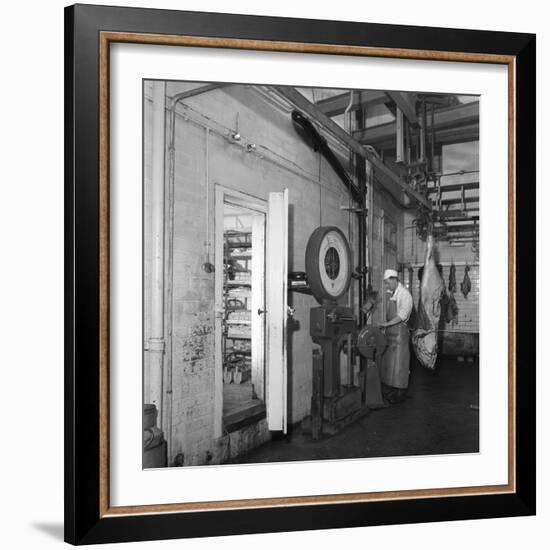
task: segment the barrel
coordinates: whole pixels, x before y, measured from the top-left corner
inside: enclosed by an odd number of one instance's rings
[[[153,404],[143,404],[143,429],[146,430],[155,426],[157,419],[157,407]]]

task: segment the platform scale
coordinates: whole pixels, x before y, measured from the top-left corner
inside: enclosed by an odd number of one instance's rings
[[[379,329],[372,326],[358,327],[353,308],[339,303],[347,295],[352,277],[351,253],[348,241],[340,229],[330,225],[316,228],[309,239],[306,250],[306,271],[309,288],[320,305],[310,309],[310,334],[314,343],[321,347],[312,351],[312,389],[311,416],[302,423],[304,431],[311,431],[313,439],[318,439],[323,435],[333,434],[368,413],[369,409],[383,407],[377,364],[386,346],[385,337]],[[350,383],[342,385],[340,358],[343,350],[347,358]],[[358,353],[364,358],[359,375],[359,385],[353,385],[353,366]]]

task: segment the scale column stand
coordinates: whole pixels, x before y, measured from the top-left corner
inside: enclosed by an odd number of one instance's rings
[[[323,352],[316,348],[312,353],[312,387],[311,410],[311,421],[312,439],[317,440],[322,437],[323,395]]]

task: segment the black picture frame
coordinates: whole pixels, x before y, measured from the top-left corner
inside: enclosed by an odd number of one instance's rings
[[[535,90],[536,36],[531,34],[347,22],[312,20],[86,5],[76,5],[65,8],[65,422],[65,541],[74,544],[86,544],[331,528],[535,515],[535,433],[535,318],[531,312],[535,299],[535,147],[536,129]],[[102,513],[100,468],[103,458],[100,437],[101,386],[100,369],[100,319],[102,314],[100,267],[105,250],[100,247],[100,32],[105,31],[153,35],[180,35],[302,44],[322,44],[420,51],[502,55],[512,57],[515,75],[515,116],[514,123],[515,191],[511,196],[515,212],[515,286],[511,303],[515,304],[515,358],[523,366],[514,370],[515,405],[513,409],[515,432],[515,490],[505,494],[450,496],[326,504],[277,506],[220,510],[114,515]]]

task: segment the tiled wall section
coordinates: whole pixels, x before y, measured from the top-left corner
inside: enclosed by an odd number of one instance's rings
[[[456,276],[456,291],[454,295],[458,310],[458,320],[456,324],[448,323],[445,328],[452,331],[458,331],[479,332],[479,265],[470,265],[470,270],[468,273],[471,283],[471,289],[466,298],[460,290],[460,285],[463,280],[465,269],[465,265],[457,265],[455,274]],[[418,276],[418,267],[414,267],[413,272],[412,290],[411,292],[415,305],[418,305],[420,283]],[[443,278],[448,292],[450,266],[443,264]],[[405,270],[404,279],[406,286],[410,288],[407,269]]]
[[[458,308],[458,323],[454,325],[448,324],[445,329],[456,331],[479,331],[479,295],[480,291],[479,270],[479,253],[473,248],[471,243],[467,243],[462,247],[452,247],[445,241],[439,241],[437,245],[437,260],[443,267],[443,276],[447,290],[449,283],[450,263],[454,261],[456,269],[456,291],[454,295]],[[418,275],[418,267],[423,265],[426,248],[426,244],[418,239],[415,230],[412,226],[412,216],[407,214],[405,220],[405,229],[403,252],[403,262],[405,266],[412,265],[414,269],[412,285],[412,293],[415,307],[418,303],[419,284]],[[459,284],[463,281],[465,265],[470,265],[469,275],[471,283],[471,290],[466,298],[462,295]],[[404,282],[409,285],[407,268],[403,274]]]

